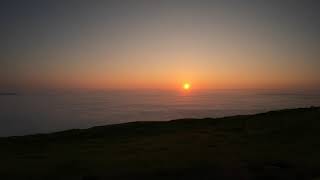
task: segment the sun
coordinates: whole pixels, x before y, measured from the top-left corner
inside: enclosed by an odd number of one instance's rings
[[[184,91],[185,90],[189,90],[191,86],[190,85],[189,83],[184,83],[183,86]]]

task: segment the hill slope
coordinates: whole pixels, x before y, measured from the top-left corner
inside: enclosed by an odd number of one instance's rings
[[[237,116],[213,119],[209,118],[203,119],[187,119],[164,122],[137,122],[96,127],[82,130],[71,130],[49,134],[35,135],[16,137],[0,138],[0,177],[14,179],[22,176],[39,178],[66,179],[134,179],[142,178],[149,179],[277,179],[310,179],[320,176],[320,108],[313,107],[287,110],[275,111],[254,115]]]

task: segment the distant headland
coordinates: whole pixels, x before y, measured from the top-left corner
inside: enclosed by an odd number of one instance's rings
[[[18,95],[18,93],[10,92],[0,92],[0,96],[13,96]]]

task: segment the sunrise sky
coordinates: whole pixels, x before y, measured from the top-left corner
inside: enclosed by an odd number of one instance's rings
[[[320,88],[320,14],[318,1],[251,1],[247,0],[205,1],[174,0],[170,1],[31,1],[0,1],[0,89],[11,90],[33,88],[73,88],[106,89],[122,88],[126,89],[145,88],[170,89],[181,88],[186,81],[194,88],[204,89],[257,88],[275,89],[280,88]]]

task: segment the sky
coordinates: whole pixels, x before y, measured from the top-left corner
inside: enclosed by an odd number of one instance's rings
[[[319,1],[240,0],[210,1],[199,0],[119,1],[68,1],[51,0],[7,1],[0,1],[0,91],[12,91],[24,89],[63,88],[106,89],[132,89],[143,88],[172,89],[180,87],[182,83],[189,82],[193,88],[206,89],[226,89],[251,88],[266,89],[289,88],[320,88],[320,5]]]

